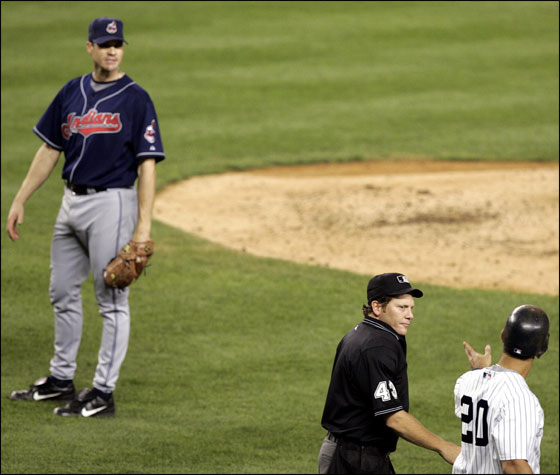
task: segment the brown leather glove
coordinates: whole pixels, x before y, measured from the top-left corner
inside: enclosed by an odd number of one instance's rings
[[[104,277],[105,281],[108,286],[121,289],[128,286],[141,275],[149,259],[152,255],[154,251],[154,243],[150,240],[143,242],[136,242],[132,240],[120,250],[116,257],[111,260],[104,271]]]

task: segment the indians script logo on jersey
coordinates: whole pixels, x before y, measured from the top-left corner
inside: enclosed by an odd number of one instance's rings
[[[146,128],[146,131],[144,135],[144,138],[151,144],[155,143],[156,137],[155,126],[156,128],[156,121],[152,120],[151,124]]]
[[[80,133],[82,136],[88,137],[93,134],[108,133],[117,133],[121,131],[122,125],[119,113],[104,112],[100,113],[94,109],[90,109],[84,116],[78,116],[74,113],[70,113],[67,117],[67,122],[63,123],[61,127],[63,137],[68,140],[72,134]]]

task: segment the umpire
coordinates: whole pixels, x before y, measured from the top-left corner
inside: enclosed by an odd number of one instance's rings
[[[460,447],[442,439],[425,428],[418,420],[408,413],[409,402],[405,337],[413,318],[414,299],[424,296],[421,290],[413,288],[405,275],[398,273],[385,273],[373,277],[369,282],[367,288],[368,305],[363,305],[364,320],[347,333],[338,345],[322,419],[322,425],[328,432],[321,446],[318,463],[320,474],[360,474],[395,473],[388,454],[395,451],[399,436],[421,447],[435,451],[452,465],[460,452]]]

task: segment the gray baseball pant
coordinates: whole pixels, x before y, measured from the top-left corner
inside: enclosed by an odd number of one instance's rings
[[[51,374],[58,379],[73,379],[77,368],[76,359],[81,340],[83,318],[81,292],[82,284],[92,272],[99,313],[103,318],[103,329],[93,387],[105,392],[113,392],[127,351],[130,327],[130,316],[128,300],[129,289],[116,289],[106,286],[102,273],[108,263],[131,238],[136,226],[138,210],[136,189],[132,188],[115,188],[85,195],[75,195],[66,187],[54,229],[51,248],[51,262],[50,297],[55,316],[54,356],[50,363]]]

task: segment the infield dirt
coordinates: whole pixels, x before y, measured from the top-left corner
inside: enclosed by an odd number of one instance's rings
[[[412,280],[461,288],[486,288],[559,295],[559,163],[403,161],[393,161],[291,166],[196,177],[167,186],[157,194],[153,217],[163,222],[214,242],[251,254],[346,270],[368,275],[384,272],[403,272]]]

